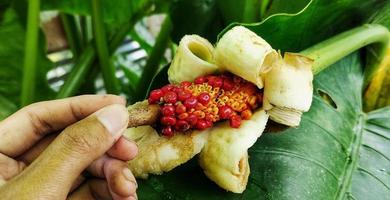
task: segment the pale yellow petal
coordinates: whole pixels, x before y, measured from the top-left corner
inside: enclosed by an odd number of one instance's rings
[[[278,58],[277,53],[267,42],[250,30],[242,26],[237,26],[226,32],[218,42],[215,51],[215,59],[218,66],[224,70],[228,71],[254,84],[259,88],[263,88],[262,74],[270,70],[274,61]]]
[[[257,110],[250,120],[244,120],[239,128],[231,128],[228,122],[221,123],[210,129],[210,135],[204,148],[201,152],[199,157],[201,166],[207,176],[221,187],[229,191],[237,193],[241,193],[245,190],[247,183],[249,174],[248,149],[255,143],[262,133],[268,120],[268,116],[264,110]]]
[[[213,53],[214,49],[212,45],[205,39],[199,36],[195,35],[185,35],[181,40],[178,47],[175,55],[168,70],[168,75],[170,83],[179,83],[183,81],[192,81],[197,77],[214,73],[218,71],[218,67],[214,64],[213,57]]]
[[[275,62],[274,65],[270,71],[264,75],[265,82],[264,93],[264,109],[270,114],[270,118],[275,121],[290,126],[297,126],[299,125],[302,113],[308,111],[311,105],[313,92],[313,88],[312,84],[313,78],[313,74],[311,69],[313,61],[303,55],[291,53],[285,53],[284,58],[279,60],[279,62]]]

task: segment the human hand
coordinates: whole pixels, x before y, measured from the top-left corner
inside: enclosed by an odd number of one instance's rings
[[[126,161],[135,157],[137,150],[135,143],[128,141],[120,135],[126,129],[128,121],[128,115],[123,98],[111,95],[87,95],[59,100],[36,103],[22,109],[6,119],[0,122],[0,195],[2,199],[28,199],[32,200],[39,199],[113,199],[117,200],[128,199],[136,199],[136,181],[130,170],[126,166]],[[86,168],[90,177],[85,177],[83,172]]]

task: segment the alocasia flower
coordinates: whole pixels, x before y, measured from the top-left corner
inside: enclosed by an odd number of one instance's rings
[[[134,172],[135,176],[145,178],[150,174],[159,174],[168,171],[186,162],[199,153],[200,165],[208,177],[224,189],[237,193],[241,193],[245,190],[250,170],[248,159],[248,150],[262,134],[270,114],[271,119],[283,124],[291,126],[298,126],[302,113],[309,109],[312,97],[312,83],[311,60],[300,54],[286,53],[284,59],[264,40],[251,31],[241,26],[237,26],[226,32],[217,44],[215,49],[207,40],[195,35],[185,36],[181,41],[168,71],[170,84],[151,92],[148,101],[141,102],[129,107],[129,112],[134,113],[143,106],[145,111],[151,105],[159,105],[161,115],[156,121],[154,126],[145,126],[128,129],[126,136],[136,141],[139,148],[139,154],[135,159],[129,162],[130,169]]]

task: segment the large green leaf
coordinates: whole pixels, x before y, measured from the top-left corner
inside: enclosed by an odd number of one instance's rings
[[[225,23],[240,22],[250,23],[251,22],[255,22],[259,21],[260,17],[260,12],[261,2],[263,1],[257,0],[243,0],[239,1],[233,0],[217,0],[218,6],[221,11]]]
[[[241,195],[225,192],[206,178],[196,163],[196,159],[189,163],[161,176],[151,176],[147,181],[139,181],[138,196],[142,199],[346,199],[350,198],[361,199],[385,199],[390,197],[390,107],[367,114],[362,112],[362,103],[361,99],[363,79],[362,66],[358,53],[354,53],[330,67],[316,77],[314,82],[315,94],[310,112],[304,114],[301,124],[298,128],[290,128],[280,132],[266,132],[249,151],[251,172],[248,185],[246,191]],[[318,91],[328,94],[334,102],[337,108],[333,107],[319,95]]]
[[[171,5],[169,13],[173,26],[172,37],[173,41],[178,43],[183,36],[187,34],[197,34],[203,36],[211,41],[215,41],[216,37],[215,37],[223,28],[222,19],[218,9],[216,0],[174,0]]]
[[[277,14],[270,16],[267,20],[258,23],[246,24],[247,27],[260,35],[275,48],[284,51],[298,52],[336,34],[361,24],[387,2],[386,0],[373,0],[369,1],[363,0],[336,0],[332,1],[322,0],[311,0],[308,6],[303,10],[295,14]],[[222,35],[224,32],[237,24],[232,24],[219,34]]]
[[[371,23],[375,23],[383,25],[390,29],[390,1],[387,1],[386,4],[377,10],[375,12],[369,19],[368,22]]]
[[[268,16],[279,13],[289,13],[291,14],[296,13],[303,9],[304,7],[308,5],[308,3],[312,0],[295,0],[294,3],[290,3],[292,2],[288,0],[270,0],[268,7],[268,8],[265,13],[265,16]]]

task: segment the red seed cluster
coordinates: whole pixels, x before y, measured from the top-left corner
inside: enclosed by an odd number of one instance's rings
[[[241,121],[250,119],[252,115],[252,111],[262,104],[262,92],[256,86],[251,83],[246,81],[239,77],[231,74],[224,74],[220,75],[214,75],[198,77],[193,83],[185,81],[177,85],[168,84],[160,89],[153,90],[150,94],[148,100],[150,104],[160,104],[162,115],[159,122],[162,128],[162,134],[166,136],[171,136],[176,132],[184,132],[190,129],[194,129],[201,130],[212,127],[215,122],[222,120],[229,120],[231,127],[236,128],[240,127]]]

